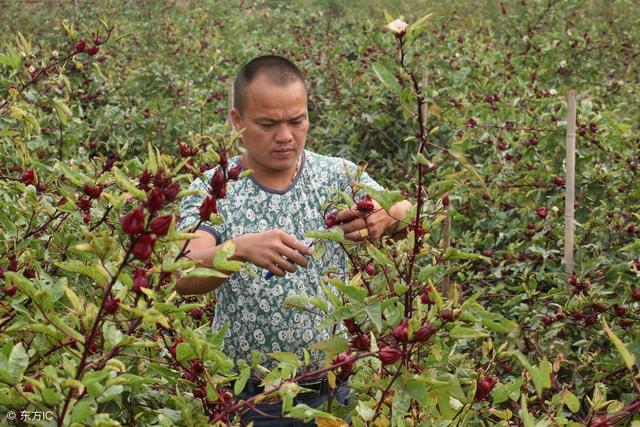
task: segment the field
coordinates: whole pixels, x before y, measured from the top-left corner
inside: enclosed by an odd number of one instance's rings
[[[406,197],[415,206],[403,220],[407,233],[359,244],[348,243],[336,228],[313,230],[312,235],[344,246],[350,261],[349,281],[326,280],[324,294],[289,297],[288,308],[326,313],[322,327],[343,327],[343,331],[314,347],[325,352],[324,368],[331,384],[346,380],[354,393],[350,404],[310,409],[294,399],[306,374],[304,362],[291,353],[270,354],[279,365],[266,376],[290,415],[325,426],[367,426],[640,426],[640,314],[640,5],[634,0],[408,1],[148,1],[0,1],[0,361],[0,423],[11,425],[234,425],[250,404],[232,399],[222,386],[240,391],[256,363],[236,363],[222,351],[224,332],[211,332],[215,296],[182,297],[173,289],[178,275],[213,275],[247,268],[231,259],[235,247],[229,244],[209,269],[195,268],[179,244],[190,230],[175,230],[176,217],[193,179],[242,151],[239,135],[228,125],[229,88],[239,68],[254,56],[272,53],[290,58],[306,73],[310,127],[306,147],[314,152],[351,159],[387,189],[367,192],[383,209]],[[576,92],[575,184],[568,182],[565,144],[569,136],[567,98]],[[569,275],[565,258],[566,190],[575,185],[573,263]],[[354,194],[337,194],[324,213],[356,203]],[[406,31],[389,24],[398,19],[409,23]],[[206,220],[225,221],[212,211]]]

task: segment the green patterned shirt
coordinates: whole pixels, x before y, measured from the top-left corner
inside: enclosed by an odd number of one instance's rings
[[[324,272],[331,270],[345,278],[347,256],[336,242],[325,242],[326,252],[316,260],[307,256],[308,266],[282,277],[274,276],[269,280],[263,279],[267,270],[257,269],[259,277],[253,278],[245,271],[235,273],[222,285],[217,288],[213,331],[218,330],[228,323],[230,327],[224,341],[224,352],[233,358],[249,360],[253,349],[263,352],[293,352],[302,360],[302,348],[331,337],[331,329],[317,330],[321,317],[313,314],[283,307],[283,301],[290,295],[303,294],[327,299],[319,285]],[[312,240],[303,238],[306,231],[325,229],[322,207],[323,203],[337,189],[347,192],[356,168],[355,164],[340,158],[323,156],[304,149],[300,169],[290,185],[281,192],[267,188],[251,177],[228,182],[226,198],[218,201],[218,211],[224,218],[224,224],[215,226],[205,222],[200,228],[214,235],[218,244],[244,234],[281,229],[308,245]],[[197,194],[183,199],[178,230],[194,226],[199,221],[199,207],[204,197]],[[206,181],[197,178],[189,188],[207,191],[209,181],[216,168],[204,173]],[[312,349],[310,370],[322,367],[322,353]],[[363,172],[359,182],[381,190],[380,185]],[[272,369],[277,363],[263,360],[263,366]],[[239,164],[239,158],[235,157],[229,161],[231,167]]]

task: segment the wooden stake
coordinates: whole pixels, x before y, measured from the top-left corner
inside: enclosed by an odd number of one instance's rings
[[[567,120],[566,162],[565,216],[565,232],[564,251],[565,271],[569,279],[573,275],[574,217],[575,189],[575,147],[576,125],[576,94],[575,90],[571,90],[568,94],[567,103],[568,107]]]

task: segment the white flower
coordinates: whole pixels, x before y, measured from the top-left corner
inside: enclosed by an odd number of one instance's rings
[[[557,95],[557,93],[556,89],[553,88],[549,90],[549,94],[553,96]]]
[[[51,54],[54,58],[57,58],[59,56],[59,52],[57,50],[53,50]]]
[[[388,24],[388,28],[396,34],[397,36],[401,36],[405,34],[408,24],[404,21],[400,19],[397,19]]]
[[[567,62],[563,60],[563,61],[560,62],[560,68],[566,68],[567,64]]]

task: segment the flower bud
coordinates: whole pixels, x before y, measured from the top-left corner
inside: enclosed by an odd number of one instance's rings
[[[155,239],[150,235],[144,235],[134,244],[132,252],[136,258],[143,261],[147,261],[152,253],[155,243]]]
[[[194,308],[190,310],[189,313],[194,320],[200,320],[202,317],[204,313],[202,309],[200,308]]]
[[[394,348],[386,347],[379,350],[379,357],[383,365],[391,364],[399,360],[402,356],[402,352]]]
[[[339,377],[343,378],[347,377],[352,371],[354,365],[353,361],[353,357],[348,351],[340,354],[332,361],[334,365],[345,362],[340,367]]]
[[[543,206],[542,207],[538,207],[535,211],[536,214],[539,218],[544,219],[547,217],[548,213],[548,208]]]
[[[127,213],[122,219],[121,222],[122,230],[126,233],[130,235],[135,235],[141,233],[144,229],[144,210],[141,206]]]
[[[408,26],[407,22],[404,21],[400,19],[396,19],[387,25],[387,28],[390,30],[399,38],[404,36],[406,32],[406,30]]]
[[[404,318],[403,318],[398,326],[396,326],[392,332],[393,337],[402,342],[406,342],[408,339],[408,319]]]
[[[169,230],[171,223],[173,219],[173,215],[169,214],[168,215],[160,216],[153,219],[150,223],[150,230],[158,236],[163,236],[167,234]]]
[[[371,340],[369,334],[359,334],[350,339],[350,344],[351,348],[355,350],[365,351],[369,351],[371,347]]]
[[[191,369],[194,373],[198,375],[202,373],[204,371],[204,367],[202,361],[198,359],[196,359],[191,362]]]
[[[431,290],[432,290],[431,286],[427,286],[420,295],[421,301],[423,304],[428,305],[433,305],[435,302],[431,299],[430,294]]]

